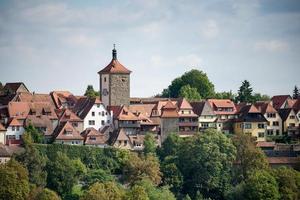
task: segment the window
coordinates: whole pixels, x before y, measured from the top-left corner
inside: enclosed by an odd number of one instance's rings
[[[77,144],[78,144],[78,141],[74,142]]]
[[[12,126],[12,131],[15,131],[16,127],[14,126]]]
[[[267,135],[273,135],[273,130],[267,130]]]
[[[74,144],[74,141],[72,141],[72,144]]]
[[[78,123],[76,122],[74,122],[72,123],[73,127],[78,127]]]
[[[263,138],[264,137],[264,133],[263,132],[259,132],[258,135],[259,138]]]
[[[124,144],[127,145],[127,141],[124,141]]]
[[[105,114],[104,110],[103,112],[102,110],[102,116],[106,115]]]
[[[250,123],[245,123],[245,124],[244,128],[247,129],[251,129],[252,128],[252,124]]]
[[[88,124],[89,122],[89,125],[95,125],[95,121],[93,120],[89,120]]]
[[[276,134],[277,136],[281,133],[280,132],[279,130],[276,130]]]
[[[292,115],[288,118],[293,119],[295,119],[295,117],[296,116]]]
[[[276,118],[276,113],[267,113],[267,118]]]
[[[264,129],[264,124],[263,123],[259,123],[258,126],[259,129]]]
[[[101,107],[100,106],[100,104],[97,104],[97,108]]]
[[[90,140],[96,140],[96,137],[90,136]]]
[[[104,77],[104,82],[106,82],[106,77]]]
[[[110,120],[107,120],[108,125],[110,122]]]
[[[105,123],[105,121],[103,120],[101,120],[101,125],[104,125]]]
[[[16,128],[16,131],[19,131],[20,129],[20,127],[18,125]]]
[[[95,116],[95,112],[92,112],[92,116]]]
[[[279,126],[279,122],[278,121],[274,121],[273,124],[273,126]]]

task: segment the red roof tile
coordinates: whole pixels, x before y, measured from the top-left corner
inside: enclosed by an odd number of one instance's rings
[[[291,99],[291,96],[289,95],[275,95],[277,96],[273,96],[271,99],[272,103],[273,103],[273,107],[276,109],[280,109],[283,104],[287,99]]]
[[[83,138],[77,130],[68,122],[62,124],[56,128],[54,135],[55,139],[60,140],[83,140]],[[69,132],[68,133],[68,134],[65,133]]]

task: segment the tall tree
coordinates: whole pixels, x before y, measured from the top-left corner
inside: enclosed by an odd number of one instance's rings
[[[1,81],[0,84],[0,95],[2,90],[3,90],[3,85]]]
[[[238,95],[236,99],[237,99],[238,102],[252,102],[253,97],[252,95],[253,89],[252,89],[249,81],[245,80],[244,80],[238,91]]]
[[[149,200],[148,194],[146,192],[145,188],[141,186],[137,185],[135,185],[127,192],[126,196],[126,200]]]
[[[13,199],[14,200],[26,200],[29,193],[29,188],[28,173],[26,169],[19,163],[13,159],[8,162],[8,163],[4,165],[0,164],[0,199],[3,200]]]
[[[174,133],[172,133],[168,135],[168,136],[162,144],[161,148],[158,149],[158,154],[160,158],[162,161],[168,156],[174,156],[176,157],[178,153],[180,147],[181,141],[182,143],[182,138],[180,138],[178,134]]]
[[[95,91],[92,85],[88,85],[84,95],[90,97],[90,98],[94,98],[101,95],[98,94],[100,93],[96,91]]]
[[[44,138],[43,133],[42,133],[38,130],[31,124],[30,124],[26,127],[25,128],[25,132],[31,135],[31,137],[34,143],[42,143],[44,142]]]
[[[197,90],[197,88],[194,88],[189,85],[185,85],[182,87],[181,88],[179,92],[179,97],[181,97],[185,98],[189,101],[192,101],[201,100],[201,97]]]
[[[265,95],[263,95],[259,93],[255,93],[252,98],[251,102],[253,103],[259,101],[269,101],[271,99],[270,96],[263,94]]]
[[[154,135],[152,133],[148,133],[145,135],[144,142],[144,154],[146,155],[150,153],[155,154],[156,150],[156,141]]]
[[[297,86],[295,86],[293,92],[293,99],[298,99],[300,97],[299,92],[299,90]]]
[[[53,191],[47,188],[37,188],[34,193],[35,194],[33,194],[28,198],[31,200],[61,200],[61,199],[56,192]]]
[[[214,98],[219,99],[229,99],[234,100],[236,98],[236,94],[232,93],[231,89],[229,92],[224,92],[226,91],[222,92],[217,92],[214,97]]]
[[[178,167],[182,173],[184,179],[183,192],[188,194],[194,198],[198,190],[206,198],[220,199],[224,198],[225,193],[228,189],[230,184],[231,170],[236,153],[236,150],[230,139],[220,132],[212,129],[208,129],[202,134],[198,134],[191,138],[184,140],[181,144],[178,155]]]
[[[246,134],[236,134],[232,139],[233,143],[237,150],[237,152],[236,161],[240,164],[235,166],[235,181],[238,182],[245,181],[248,177],[251,172],[257,170],[269,169],[268,161],[266,159],[265,155],[260,149],[256,147],[254,140],[250,135]]]
[[[97,183],[93,184],[81,199],[82,200],[122,200],[124,197],[124,193],[123,189],[118,186],[115,182],[107,182],[105,183]]]
[[[22,153],[16,156],[16,159],[20,162],[27,168],[29,175],[29,181],[39,187],[44,187],[46,184],[46,180],[47,176],[46,167],[47,158],[41,155],[37,149],[33,146],[33,141],[30,133],[26,131],[26,133],[22,135],[24,151]]]
[[[167,89],[163,91],[163,96],[166,97],[172,97],[176,98],[179,97],[179,93],[181,88],[186,85],[190,85],[190,87],[195,88],[196,88],[201,97],[206,98],[210,97],[214,95],[214,86],[210,81],[205,73],[201,71],[194,69],[184,73],[181,77],[175,78],[172,82],[170,86],[169,84],[168,89]]]

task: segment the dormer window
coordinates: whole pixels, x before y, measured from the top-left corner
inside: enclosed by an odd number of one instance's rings
[[[70,130],[65,130],[64,134],[65,132],[65,135],[72,135],[72,131]]]

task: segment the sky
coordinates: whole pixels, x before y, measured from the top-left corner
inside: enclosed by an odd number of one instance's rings
[[[113,44],[116,44],[119,61],[131,71],[131,97],[148,97],[159,93],[170,84],[173,79],[192,69],[196,69],[204,71],[214,85],[217,92],[232,90],[236,93],[243,80],[249,80],[255,92],[271,95],[280,94],[291,94],[295,85],[300,86],[300,0],[294,0],[192,0],[139,0],[81,1],[77,0],[63,1],[30,1],[0,0],[0,79],[1,83],[23,81],[30,90],[41,93],[48,93],[54,90],[68,90],[77,95],[82,95],[88,84],[92,84],[97,91],[99,87],[99,77],[97,73],[111,61]]]

